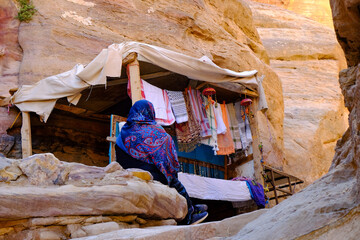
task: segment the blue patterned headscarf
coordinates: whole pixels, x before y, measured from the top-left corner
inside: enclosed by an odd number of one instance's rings
[[[164,174],[170,184],[172,178],[174,178],[179,169],[179,165],[175,145],[171,137],[165,131],[162,127],[155,122],[155,111],[152,103],[146,100],[139,100],[131,107],[126,124],[122,127],[120,136],[122,141],[119,145],[127,153],[134,158],[147,163],[153,164]],[[117,142],[120,140],[118,137]]]

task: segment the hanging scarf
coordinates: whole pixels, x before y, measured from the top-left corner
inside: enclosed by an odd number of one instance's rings
[[[185,91],[184,96],[185,103],[187,111],[188,117],[188,121],[180,124],[175,123],[175,128],[176,132],[179,151],[184,152],[190,152],[194,150],[200,143],[200,138],[201,140],[200,133],[201,129],[198,123],[195,119],[193,115],[193,113],[191,109],[189,97],[187,93],[187,91]]]
[[[241,106],[240,102],[236,102],[235,105],[236,118],[237,118],[239,125],[239,129],[242,146],[244,150],[248,150],[251,145],[252,141],[252,136],[250,126],[247,115],[246,115],[245,111],[245,107]]]
[[[208,117],[207,119],[205,108],[204,109],[202,98],[199,90],[196,90],[190,89],[186,92],[188,92],[190,101],[191,108],[193,112],[195,118],[198,122],[201,128],[201,137],[207,137],[211,136],[211,134],[209,122]]]
[[[215,104],[215,117],[217,125],[217,134],[225,134],[227,130],[226,126],[224,122],[223,116],[220,104],[217,104],[217,107]]]
[[[162,127],[155,122],[155,111],[152,103],[146,100],[139,100],[131,107],[126,123],[122,128],[117,140],[117,144],[127,153],[134,158],[147,163],[155,165],[166,177],[169,183],[176,175],[179,169],[179,164],[175,147],[175,145],[171,137],[165,131]]]
[[[182,123],[188,121],[188,116],[185,102],[183,93],[180,91],[172,91],[166,90],[167,93],[169,98],[174,115],[177,123]]]
[[[219,134],[218,137],[218,143],[219,151],[216,153],[219,155],[228,155],[235,152],[234,142],[233,142],[230,131],[228,118],[226,110],[226,105],[224,104],[220,104],[221,107],[222,117],[227,130],[226,130],[225,134]]]
[[[228,103],[230,104],[226,104],[228,114],[229,118],[229,126],[236,150],[241,149],[242,149],[242,147],[239,129],[239,125],[237,120],[236,115],[235,109],[233,103]]]
[[[204,96],[203,97],[203,101],[206,107],[205,106],[206,112],[206,114],[209,121],[210,126],[211,136],[207,138],[203,138],[201,141],[201,143],[212,147],[214,152],[214,155],[216,155],[216,153],[219,149],[218,150],[217,137],[217,129],[215,117],[214,106],[211,99],[209,99]]]

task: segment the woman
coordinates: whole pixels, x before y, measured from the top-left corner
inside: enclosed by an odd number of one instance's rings
[[[206,205],[197,205],[194,207],[184,187],[177,178],[177,174],[179,167],[175,145],[171,137],[165,131],[162,127],[155,122],[155,112],[152,103],[146,100],[140,100],[135,103],[130,110],[126,123],[122,128],[120,133],[116,141],[116,160],[125,168],[140,168],[148,171],[153,175],[154,179],[175,189],[186,198],[188,207],[188,212],[185,218],[181,223],[184,224],[195,224],[204,220],[208,215]]]

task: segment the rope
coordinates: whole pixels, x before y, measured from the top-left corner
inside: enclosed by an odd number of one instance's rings
[[[12,124],[9,129],[11,129],[14,125],[21,113],[22,112],[19,112]]]

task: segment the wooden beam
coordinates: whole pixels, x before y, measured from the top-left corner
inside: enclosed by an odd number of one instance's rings
[[[246,94],[248,96],[254,97],[258,97],[258,95],[257,93],[244,88],[243,86],[237,83],[227,82],[223,82],[225,83],[209,83],[209,85],[212,85],[217,87],[220,88],[230,91],[242,94]]]
[[[128,63],[128,72],[129,76],[128,77],[130,81],[131,87],[131,92],[132,104],[133,104],[137,101],[142,99],[141,90],[141,83],[140,74],[139,63],[136,57],[133,62]]]
[[[22,125],[21,130],[22,148],[22,157],[24,158],[28,157],[32,155],[32,147],[31,130],[30,113],[28,112],[22,112]]]
[[[137,54],[136,52],[132,52],[128,54],[122,61],[122,65],[126,66],[131,63],[135,61],[136,59],[137,61]]]
[[[85,109],[69,105],[67,105],[56,103],[54,108],[57,109],[64,111],[70,112],[78,115],[85,114],[89,114],[87,115],[93,114],[96,112]]]
[[[164,72],[159,72],[148,74],[141,75],[140,78],[145,80],[158,78],[161,77],[168,76],[174,73],[167,71],[162,71]],[[109,81],[107,82],[107,86],[113,86],[118,85],[125,84],[128,82],[128,78],[120,78],[120,79]],[[103,85],[97,85],[93,87],[96,88],[102,88],[105,86]]]
[[[279,203],[276,190],[276,185],[274,179],[274,174],[272,170],[271,171],[271,184],[272,184],[274,189],[274,193],[276,204],[278,204]]]

